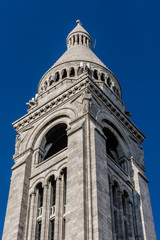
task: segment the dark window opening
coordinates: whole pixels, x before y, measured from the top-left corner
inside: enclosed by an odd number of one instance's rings
[[[73,36],[73,46],[75,43],[75,36]]]
[[[41,182],[40,185],[39,183],[37,187],[38,191],[38,208],[41,208],[43,205],[43,190]]]
[[[58,125],[52,128],[46,135],[46,143],[44,149],[44,155],[42,161],[50,157],[60,151],[66,147],[67,147],[68,141],[67,133],[66,128],[67,128],[66,124],[58,124]]]
[[[64,240],[65,238],[65,232],[66,228],[65,230],[66,226],[66,222],[65,218],[63,218],[62,229],[62,239]]]
[[[79,35],[77,35],[77,43],[79,46]]]
[[[64,179],[63,194],[63,204],[66,205],[66,201],[67,189],[67,170],[66,167],[63,171]]]
[[[49,79],[49,85],[51,86],[54,82],[53,76],[50,76]]]
[[[94,70],[94,74],[93,75],[96,80],[98,80],[98,74],[97,70]]]
[[[108,86],[111,87],[111,81],[110,77],[108,77],[107,82]]]
[[[104,127],[103,131],[106,137],[107,137],[106,142],[106,151],[109,156],[114,160],[117,162],[118,160],[118,151],[117,153],[118,142],[115,136],[114,135],[109,129],[105,128]]]
[[[81,38],[82,40],[82,46],[83,44],[83,34]]]
[[[59,72],[55,73],[55,82],[57,82],[60,78]]]
[[[49,240],[54,240],[54,236],[55,226],[55,220],[54,219],[50,221],[49,228]]]
[[[115,182],[112,188],[113,200],[113,204],[115,207],[119,207],[117,205],[117,196],[118,184]]]
[[[105,82],[105,77],[103,72],[101,75],[101,81]]]
[[[62,79],[63,79],[67,77],[67,73],[66,69],[64,69],[62,75]]]
[[[51,183],[51,196],[50,201],[51,207],[54,206],[55,206],[56,202],[56,182],[54,178],[55,177],[51,177],[50,179]]]
[[[74,77],[75,76],[75,72],[74,68],[71,68],[70,73],[70,77]]]
[[[41,238],[41,221],[37,221],[36,226],[36,233],[35,240],[40,240]]]

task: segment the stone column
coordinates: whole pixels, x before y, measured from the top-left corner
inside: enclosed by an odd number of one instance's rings
[[[46,185],[48,184],[44,185],[43,190],[44,188],[43,193],[43,203],[42,218],[42,224],[41,235],[41,239],[45,239],[46,222],[47,205],[47,197],[48,189],[48,185]]]
[[[31,232],[32,230],[32,235],[31,239],[28,240],[32,240],[35,239],[36,228],[37,218],[37,212],[38,198],[38,189],[36,189],[36,195],[34,203],[34,205],[33,210],[34,208],[33,214],[32,225]]]
[[[44,239],[48,240],[49,227],[50,217],[51,210],[50,206],[51,208],[50,204],[51,190],[51,182],[49,182],[48,190],[47,197],[48,195],[47,200],[46,215],[46,221],[45,234],[45,238]]]
[[[28,240],[32,240],[33,226],[34,212],[35,198],[35,194],[36,196],[35,192],[32,192],[30,196],[30,209],[29,220],[28,235]]]
[[[87,37],[87,45],[89,48],[89,39]]]
[[[82,35],[80,33],[79,38],[79,44],[82,45]]]
[[[118,232],[119,238],[117,239],[124,240],[125,238],[125,234],[124,219],[123,208],[122,197],[123,193],[120,189],[118,193],[119,193],[119,219]]]
[[[55,217],[55,238],[54,238],[55,240],[59,240],[59,219],[60,203],[60,185],[61,179],[60,177],[56,179],[56,202]]]

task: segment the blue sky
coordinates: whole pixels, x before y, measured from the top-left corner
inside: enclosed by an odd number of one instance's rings
[[[160,80],[159,76],[160,64],[160,2],[155,0],[137,0],[133,1],[121,0],[77,1],[54,1],[49,0],[43,1],[1,0],[0,3],[0,70],[0,79],[1,91],[0,95],[1,109],[1,136],[0,140],[1,152],[0,185],[0,240],[1,238],[10,182],[11,172],[11,168],[13,165],[12,155],[14,154],[15,132],[11,123],[27,113],[27,108],[26,103],[35,95],[40,78],[54,63],[63,53],[66,49],[65,41],[68,34],[76,25],[76,20],[81,19],[84,28],[91,34],[93,42],[96,40],[96,46],[93,50],[97,55],[116,76],[121,84],[122,90],[122,98],[128,109],[133,115],[131,119],[147,137],[143,144],[145,156],[146,175],[150,182],[149,186],[156,229],[157,235],[157,239],[160,239],[160,182],[159,177],[160,159],[159,155],[160,143],[160,106]]]

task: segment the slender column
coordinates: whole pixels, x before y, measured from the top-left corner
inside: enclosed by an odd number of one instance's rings
[[[134,231],[134,226],[133,217],[132,206],[132,202],[129,198],[128,200],[128,204],[127,205],[128,211],[128,215],[129,229],[129,240],[134,240],[135,239],[134,236],[135,236]]]
[[[119,191],[119,226],[118,228],[119,232],[118,230],[119,234],[119,239],[124,240],[125,238],[125,231],[124,222],[123,207],[122,198],[123,192],[121,191]]]
[[[34,191],[30,196],[30,209],[29,220],[28,235],[28,240],[32,240],[32,236],[33,228],[32,230],[33,222],[34,208],[35,199],[35,195],[36,195]]]
[[[47,199],[48,185],[46,185],[48,184],[44,185],[43,190],[44,188],[43,193],[43,203],[42,218],[42,225],[41,234],[41,238],[42,240],[45,239],[46,222],[46,218],[47,208],[46,210],[47,206]]]
[[[47,197],[48,195],[47,200],[46,215],[46,225],[45,229],[46,227],[45,234],[45,238],[43,239],[48,240],[49,227],[50,217],[51,210],[50,206],[51,208],[50,204],[51,190],[51,182],[50,180],[48,188],[48,192]]]
[[[87,45],[89,48],[89,39],[87,37]]]
[[[82,45],[82,35],[80,33],[79,38],[79,44]]]
[[[112,189],[113,185],[113,181],[110,181],[109,184],[110,198],[110,203],[111,201],[110,205],[111,207],[112,221],[112,228],[113,240],[116,240],[115,225],[114,213],[113,198],[113,193]]]
[[[28,240],[34,240],[35,238],[36,229],[37,217],[37,212],[38,198],[38,189],[36,189],[36,195],[34,203],[34,207],[33,216],[32,223],[33,221],[31,232],[32,230],[32,234],[31,239]]]
[[[59,219],[60,203],[60,188],[61,178],[57,178],[56,181],[56,202],[55,217],[55,239],[53,240],[57,240],[61,239],[59,237]]]
[[[77,35],[75,35],[75,45],[77,45]]]

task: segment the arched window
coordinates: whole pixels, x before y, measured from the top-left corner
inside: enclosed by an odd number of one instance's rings
[[[70,71],[70,77],[74,77],[75,76],[75,72],[74,68],[71,68]]]
[[[118,152],[117,150],[118,146],[118,142],[116,138],[112,132],[107,128],[104,128],[103,131],[107,139],[106,140],[106,151],[107,153],[111,158],[117,162],[118,162]]]
[[[103,72],[101,75],[101,81],[105,82],[105,76]]]
[[[46,135],[42,140],[40,147],[40,151],[39,155],[38,162],[39,163],[43,161],[67,147],[68,141],[67,133],[66,128],[67,128],[66,124],[59,124],[57,125],[51,129],[49,131]]]
[[[79,46],[79,35],[77,35],[77,43]]]
[[[95,69],[93,75],[96,80],[98,80],[98,71],[96,70]]]
[[[110,88],[111,86],[111,80],[109,76],[107,79],[107,84]]]
[[[62,79],[63,79],[67,77],[67,73],[66,69],[63,69],[62,74]]]
[[[54,240],[55,226],[55,217],[56,201],[56,181],[54,177],[55,176],[51,176],[49,180],[50,188],[50,216],[49,227],[49,231],[48,240]]]
[[[55,82],[57,82],[60,78],[59,72],[56,72],[55,75]]]
[[[77,75],[80,76],[83,72],[84,71],[82,67],[79,67],[78,70]]]
[[[50,86],[54,83],[54,79],[52,75],[49,77],[49,86]]]
[[[40,240],[41,238],[41,230],[42,220],[43,204],[43,190],[42,185],[43,184],[39,183],[36,188],[37,189],[38,197],[37,210],[37,214],[36,229],[36,233],[35,238],[36,240]]]

